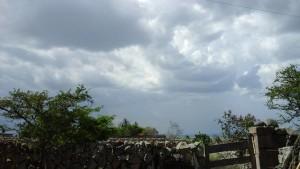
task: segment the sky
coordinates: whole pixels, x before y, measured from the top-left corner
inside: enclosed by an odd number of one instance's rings
[[[6,96],[14,87],[26,90],[48,90],[53,93],[75,87],[79,84],[84,84],[95,99],[95,105],[104,105],[103,115],[116,115],[115,124],[125,118],[143,125],[157,128],[162,134],[168,130],[170,121],[178,123],[185,134],[192,134],[199,131],[207,133],[218,133],[217,119],[221,117],[224,111],[231,110],[236,114],[252,113],[260,119],[277,118],[279,112],[268,110],[264,95],[266,87],[271,85],[277,71],[290,64],[300,63],[300,0],[254,0],[248,1],[236,0],[92,0],[0,0],[0,96]]]

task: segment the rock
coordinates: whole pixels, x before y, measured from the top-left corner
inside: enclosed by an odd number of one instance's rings
[[[201,143],[199,142],[196,142],[188,144],[190,148],[190,149],[194,149],[198,147]]]
[[[276,128],[279,127],[279,126],[277,121],[273,119],[267,119],[266,121],[266,125],[272,127]]]
[[[150,145],[151,143],[147,141],[144,141],[145,146],[146,145]]]
[[[300,130],[296,130],[289,128],[286,129],[286,130],[289,135],[300,135]]]
[[[199,164],[201,164],[201,159],[203,159],[203,147],[197,142],[193,143],[177,140],[168,141],[162,140],[156,140],[156,142],[149,140],[137,139],[132,141],[128,140],[128,141],[125,140],[121,142],[114,141],[108,142],[107,141],[80,145],[70,145],[47,151],[46,158],[46,162],[45,166],[50,169],[53,168],[96,169],[107,168],[106,166],[137,169],[140,168],[154,169],[150,166],[161,167],[166,165],[173,166],[169,168],[179,168],[191,169],[191,163],[194,167],[199,168]],[[0,155],[3,160],[0,160],[0,167],[4,164],[10,166],[4,168],[9,168],[16,165],[21,169],[30,168],[35,169],[39,166],[41,161],[39,152],[33,149],[28,150],[28,143],[21,144],[17,144],[13,141],[3,142],[0,141]]]
[[[281,128],[277,128],[276,130],[275,128],[276,134],[281,135],[287,135],[288,134],[286,130],[287,129]]]
[[[169,152],[173,151],[172,150],[171,148],[167,147],[166,146],[166,150]]]
[[[278,159],[280,164],[284,163],[284,162],[289,154],[290,154],[293,148],[293,146],[289,146],[287,147],[283,147],[278,149],[279,153],[278,155]]]
[[[132,146],[127,146],[123,149],[126,151],[128,151],[131,147]]]
[[[189,148],[193,149],[197,147],[194,143],[190,143],[189,145],[188,143]]]
[[[88,169],[96,169],[97,168],[97,164],[94,160],[90,160],[88,165]]]
[[[177,150],[187,149],[191,147],[185,142],[179,142],[176,147]]]
[[[262,126],[260,127],[266,126],[266,123],[262,121],[259,121],[255,123],[254,126],[258,126],[256,127]]]

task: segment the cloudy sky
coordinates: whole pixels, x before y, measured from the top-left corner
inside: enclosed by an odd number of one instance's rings
[[[0,0],[0,96],[4,96],[13,88],[36,90],[46,89],[53,92],[74,87],[78,84],[85,84],[95,98],[97,104],[104,105],[103,113],[117,115],[117,121],[125,117],[132,121],[138,121],[141,125],[157,127],[162,133],[168,130],[169,121],[177,122],[185,132],[189,134],[199,131],[211,133],[218,133],[216,121],[224,111],[229,109],[238,114],[252,113],[261,119],[276,117],[276,112],[269,111],[265,105],[264,90],[272,81],[277,70],[291,63],[300,63],[300,1],[295,0],[176,0],[42,0]]]

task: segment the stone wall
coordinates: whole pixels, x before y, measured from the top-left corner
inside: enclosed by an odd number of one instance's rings
[[[300,137],[298,134],[297,137],[294,143],[293,142],[293,146],[289,146],[285,147],[279,149],[279,155],[280,153],[279,159],[280,165],[277,166],[277,169],[299,169],[300,167]]]
[[[256,166],[256,169],[274,168],[283,169],[295,169],[298,164],[300,160],[299,151],[300,153],[300,140],[299,133],[295,133],[291,130],[287,129],[281,129],[276,127],[264,126],[256,127],[250,128],[250,135],[253,143]]]
[[[0,139],[0,168],[3,169],[79,169],[198,169],[202,168],[204,162],[203,149],[199,144],[180,142],[158,141],[111,141],[78,145],[68,145],[47,151],[43,156],[30,142],[16,139]]]

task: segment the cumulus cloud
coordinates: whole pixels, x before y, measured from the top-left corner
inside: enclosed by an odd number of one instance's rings
[[[28,82],[43,86],[47,86],[53,89],[61,88],[65,85],[70,87],[70,84],[87,83],[95,87],[105,87],[109,86],[133,88],[140,90],[157,89],[160,85],[160,73],[147,59],[141,48],[137,46],[132,46],[124,48],[116,49],[110,52],[91,52],[83,50],[71,50],[67,48],[53,48],[48,50],[23,47],[14,48],[10,47],[3,47],[2,50],[3,53],[1,58],[3,59],[1,68],[1,73],[4,75],[12,72],[16,72],[14,79],[24,80],[29,77],[33,80]],[[26,74],[22,75],[22,74],[28,71]]]
[[[166,125],[170,120],[179,122],[187,133],[202,129],[208,132],[216,132],[214,120],[225,110],[230,109],[239,113],[253,113],[262,118],[267,116],[265,112],[269,112],[265,106],[263,95],[265,87],[271,84],[275,76],[276,71],[292,63],[300,63],[299,55],[300,27],[299,1],[293,0],[284,1],[278,0],[271,1],[259,0],[249,2],[236,0],[223,3],[204,0],[112,0],[80,1],[62,0],[30,1],[0,0],[0,96],[4,95],[13,88],[31,89],[36,90],[46,89],[53,91],[70,88],[80,83],[85,84],[92,92],[97,101],[105,106],[105,111],[123,117],[138,121],[142,124],[158,127],[162,131],[168,129]]]

